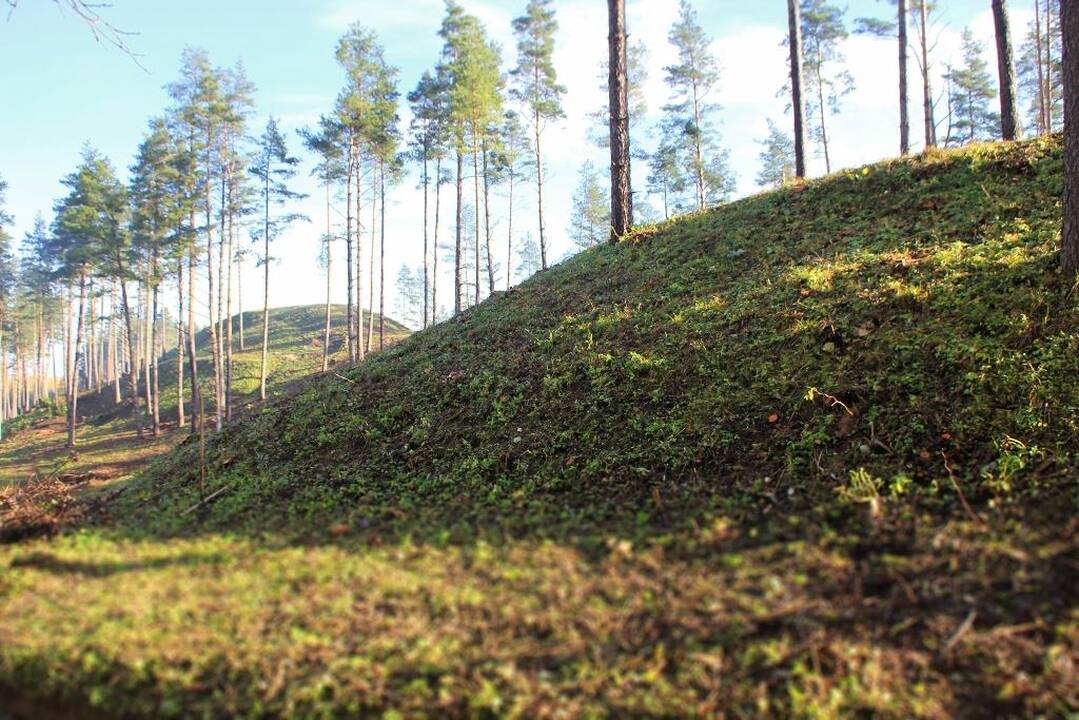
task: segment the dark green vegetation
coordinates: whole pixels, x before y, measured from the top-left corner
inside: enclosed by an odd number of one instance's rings
[[[1076,605],[1079,424],[1079,337],[1076,294],[1057,269],[1061,182],[1060,142],[1044,139],[1018,145],[981,146],[865,168],[681,219],[587,252],[349,371],[328,376],[268,405],[212,441],[208,450],[212,501],[199,507],[196,448],[184,444],[131,483],[97,524],[54,540],[0,550],[0,680],[22,697],[134,717],[665,717],[680,716],[909,717],[1064,716],[1079,711],[1079,610]]]

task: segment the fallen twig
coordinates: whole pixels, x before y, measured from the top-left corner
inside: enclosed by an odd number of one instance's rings
[[[181,516],[187,515],[196,510],[230,489],[231,489],[232,485],[226,485],[207,496],[205,499],[201,500],[181,513]]]
[[[956,630],[948,640],[943,647],[943,652],[949,652],[971,628],[977,616],[977,611],[972,609],[968,614],[962,623],[958,626]]]
[[[947,455],[944,451],[940,451],[944,461],[945,467],[948,472],[950,480],[960,500],[962,505],[970,518],[977,524],[982,526],[986,526],[986,521],[977,514],[971,507],[958,483],[953,470],[950,465]]]

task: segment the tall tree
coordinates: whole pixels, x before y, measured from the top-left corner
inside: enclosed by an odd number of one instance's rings
[[[1027,125],[1041,135],[1059,130],[1062,126],[1062,80],[1061,67],[1062,35],[1053,29],[1059,30],[1061,23],[1053,17],[1060,18],[1060,0],[1034,0],[1034,17],[1029,26],[1026,39],[1020,49],[1016,65],[1018,87],[1028,104]]]
[[[931,35],[933,31],[932,23],[937,4],[931,0],[912,0],[910,11],[914,24],[918,46],[917,60],[922,81],[924,136],[924,144],[926,148],[934,147],[937,143],[935,113],[935,101],[932,90],[932,68],[930,56],[935,42]]]
[[[825,161],[826,172],[831,173],[831,141],[828,131],[828,115],[840,113],[842,99],[854,90],[853,76],[842,67],[845,60],[841,45],[849,36],[844,21],[845,10],[821,0],[801,0],[801,19],[805,58],[807,94],[806,102],[810,133],[818,144]]]
[[[306,148],[319,156],[320,160],[311,173],[323,183],[325,194],[325,231],[321,239],[321,258],[326,270],[326,294],[322,369],[323,373],[328,369],[331,349],[332,311],[333,243],[337,239],[333,231],[333,207],[332,203],[334,186],[342,180],[347,172],[341,138],[342,128],[333,118],[323,115],[320,119],[317,128],[306,128],[300,131],[300,135]]]
[[[696,12],[688,0],[681,0],[678,19],[671,29],[668,37],[677,52],[678,62],[665,68],[667,83],[673,94],[671,102],[664,107],[665,117],[664,123],[671,146],[677,148],[686,169],[686,175],[694,180],[697,209],[703,209],[708,201],[727,194],[729,182],[722,172],[722,162],[717,162],[716,133],[711,117],[718,107],[708,99],[717,88],[719,80],[718,62],[711,50],[711,41],[699,23]]]
[[[499,155],[498,160],[499,176],[504,179],[508,186],[507,205],[507,239],[505,275],[507,292],[512,284],[512,266],[514,251],[514,234],[515,188],[522,181],[526,179],[525,159],[530,150],[530,141],[516,112],[508,111],[504,116],[503,121],[499,128]]]
[[[586,161],[580,168],[578,185],[573,198],[570,224],[568,230],[571,241],[581,250],[596,246],[608,239],[610,235],[610,207],[601,182],[601,175],[591,161]]]
[[[542,267],[546,270],[548,249],[544,213],[544,172],[541,136],[546,124],[564,117],[562,98],[567,89],[558,82],[553,59],[555,36],[558,26],[551,0],[529,0],[524,15],[514,20],[513,27],[517,39],[518,63],[512,72],[515,83],[512,92],[513,97],[525,105],[532,124],[535,175],[536,179],[539,240]]]
[[[71,348],[67,386],[67,445],[74,448],[79,387],[79,370],[83,359],[82,348],[88,283],[94,272],[109,266],[115,252],[122,265],[113,276],[126,277],[126,271],[122,266],[124,247],[124,214],[126,210],[125,194],[109,163],[94,150],[86,146],[77,169],[61,181],[69,193],[56,204],[51,252],[56,256],[60,274],[70,282],[78,281],[78,303]],[[130,375],[132,396],[136,407],[136,417],[140,419],[139,394],[132,348]],[[125,301],[125,316],[129,338],[133,338],[129,306]]]
[[[131,172],[130,194],[132,206],[131,228],[134,246],[145,269],[144,283],[151,298],[147,306],[150,329],[149,338],[152,347],[145,360],[145,380],[147,391],[147,406],[150,411],[151,431],[156,437],[160,432],[160,417],[157,400],[158,354],[152,350],[157,345],[159,288],[164,276],[161,265],[162,256],[170,251],[166,243],[177,223],[182,206],[174,201],[178,196],[179,179],[173,157],[176,145],[164,119],[153,119],[150,124],[148,134],[140,145]]]
[[[1000,115],[1003,140],[1015,140],[1019,135],[1017,102],[1016,95],[1016,77],[1010,30],[1010,21],[1006,0],[992,0],[997,52],[1001,111]]]
[[[627,32],[624,0],[608,0],[609,42],[609,103],[610,115],[611,189],[612,241],[616,241],[630,230],[633,224],[633,214],[631,186],[630,125],[627,68]]]
[[[798,178],[804,178],[807,172],[806,155],[806,134],[804,88],[804,45],[802,35],[801,8],[800,0],[788,0],[788,43],[790,58],[790,72],[791,102],[793,114],[796,173]]]
[[[7,183],[0,176],[0,439],[3,439],[3,424],[6,415],[3,403],[7,395],[6,381],[7,377],[7,358],[3,341],[4,325],[8,318],[14,287],[15,275],[11,236],[7,228],[13,223],[13,217],[5,210]]]
[[[480,240],[481,226],[479,219],[481,174],[480,169],[481,149],[488,131],[500,117],[502,108],[500,61],[498,48],[488,39],[483,26],[477,18],[464,12],[454,0],[447,0],[447,16],[440,31],[446,46],[444,53],[444,70],[449,82],[449,104],[450,116],[459,155],[468,152],[472,158],[473,194],[473,207],[476,211],[474,255],[474,302],[479,303],[481,290],[480,277],[482,244]],[[460,196],[461,160],[459,156],[458,191]],[[461,215],[460,202],[457,215]]]
[[[897,7],[896,21],[873,18],[857,18],[856,23],[856,33],[898,40],[898,66],[899,76],[898,88],[900,143],[900,155],[908,156],[910,149],[908,54],[909,39],[908,34],[908,7],[907,0],[891,0],[891,4]]]
[[[1061,0],[1061,27],[1063,38],[1062,70],[1064,107],[1064,152],[1065,174],[1063,211],[1064,219],[1063,226],[1062,265],[1067,279],[1074,278],[1079,271],[1079,2],[1075,0]]]
[[[271,215],[271,208],[283,206],[307,196],[289,189],[288,183],[295,177],[299,159],[290,155],[285,140],[278,127],[277,120],[270,116],[260,140],[255,162],[250,169],[252,176],[261,184],[261,197],[263,212],[261,227],[254,232],[256,241],[261,240],[263,246],[264,298],[260,376],[260,399],[266,400],[266,384],[268,367],[269,319],[269,270],[272,259],[270,252],[270,244],[288,225],[301,219],[306,220],[305,216],[295,213]]]
[[[779,129],[775,122],[770,119],[768,121],[769,136],[758,143],[763,146],[759,156],[761,167],[755,180],[760,187],[781,188],[794,177],[796,172],[793,142],[790,137]]]
[[[433,307],[430,259],[437,256],[437,252],[431,253],[429,198],[431,182],[431,163],[435,163],[435,182],[437,195],[441,168],[441,160],[444,154],[446,127],[445,85],[437,72],[425,71],[414,90],[408,96],[412,111],[411,138],[411,156],[421,167],[420,183],[423,191],[423,308],[421,327],[426,328],[433,319],[433,312],[428,311]],[[438,220],[436,211],[434,229],[437,236]],[[437,248],[437,237],[433,245]]]
[[[992,139],[1000,128],[1000,117],[989,108],[996,94],[984,55],[984,48],[974,37],[970,29],[966,27],[962,36],[963,65],[952,69],[945,75],[951,90],[950,132],[946,142],[953,145],[971,142],[982,139]]]

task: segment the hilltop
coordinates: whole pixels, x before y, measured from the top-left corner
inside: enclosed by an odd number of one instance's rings
[[[618,244],[594,248],[345,372],[320,377],[233,425],[207,447],[209,502],[200,496],[197,447],[185,442],[127,485],[98,523],[55,540],[0,549],[0,684],[17,696],[130,716],[651,717],[730,715],[944,717],[1065,715],[1078,709],[1079,618],[1075,611],[1079,430],[1079,305],[1057,267],[1063,158],[1058,138],[1017,144],[984,145],[869,166],[638,230]]]

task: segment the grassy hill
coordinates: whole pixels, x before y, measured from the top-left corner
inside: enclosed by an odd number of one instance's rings
[[[80,399],[79,447],[74,458],[63,447],[64,418],[39,410],[8,424],[0,451],[0,486],[25,479],[36,470],[50,471],[60,466],[69,475],[92,474],[96,480],[110,480],[126,476],[144,467],[149,460],[172,447],[184,434],[176,432],[176,352],[170,351],[160,361],[161,416],[165,431],[161,438],[137,441],[130,401],[117,405],[111,385],[99,393],[84,393]],[[267,386],[270,396],[281,395],[321,369],[326,306],[314,305],[271,309]],[[261,363],[261,311],[244,312],[246,342],[244,352],[239,349],[239,315],[233,317],[234,339],[234,410],[243,414],[257,403]],[[211,398],[212,364],[209,330],[205,328],[196,335],[200,381],[206,397]],[[330,356],[334,363],[347,362],[347,353],[342,344],[345,306],[331,306],[331,324],[334,340]],[[397,342],[410,331],[398,323],[387,318],[386,332],[390,342]],[[185,383],[191,383],[185,358]],[[184,396],[189,399],[188,385]]]
[[[54,540],[0,550],[0,682],[13,700],[95,708],[105,716],[386,717],[906,717],[1065,716],[1079,711],[1079,611],[1076,604],[1079,486],[1079,312],[1075,290],[1057,270],[1062,162],[1058,139],[979,147],[859,169],[648,228],[615,246],[595,248],[349,371],[321,378],[233,426],[207,448],[210,502],[199,504],[197,448],[185,443],[133,481],[90,527]]]

